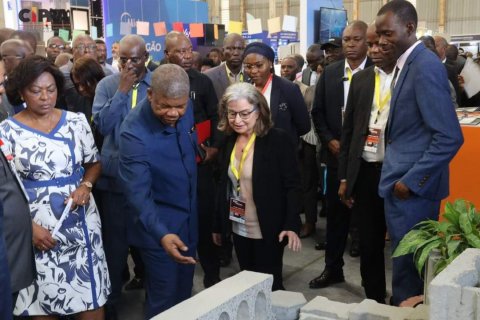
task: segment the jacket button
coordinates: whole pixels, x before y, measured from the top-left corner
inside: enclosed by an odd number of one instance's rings
[[[393,143],[392,142],[392,140],[390,139],[386,142],[389,144]]]

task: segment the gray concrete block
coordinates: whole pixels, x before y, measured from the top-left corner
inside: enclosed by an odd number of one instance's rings
[[[169,309],[153,318],[155,320],[170,320],[175,319],[192,320],[273,320],[274,318],[271,306],[271,288],[273,281],[273,275],[246,271],[243,271],[232,277],[228,278]]]
[[[305,316],[309,315],[321,317],[321,319],[336,319],[347,320],[348,318],[349,311],[357,305],[356,303],[348,304],[343,303],[330,300],[324,297],[318,296],[312,300],[301,308],[300,313]]]
[[[373,300],[366,299],[350,310],[349,316],[348,320],[403,320],[407,317],[413,312],[413,308],[403,308],[380,304]]]
[[[275,320],[297,320],[299,316],[300,308],[305,305],[307,301],[302,293],[279,290],[271,293],[271,297],[272,305],[272,310],[275,316]]]
[[[434,278],[430,284],[429,289],[430,319],[438,320],[461,319],[463,320],[476,319],[475,313],[478,302],[478,296],[473,292],[462,290],[466,288],[476,287],[479,282],[480,258],[480,249],[467,249],[451,263],[438,275]]]

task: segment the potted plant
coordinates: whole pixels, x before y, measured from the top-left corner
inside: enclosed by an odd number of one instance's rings
[[[410,231],[404,236],[395,250],[392,257],[396,257],[412,253],[418,273],[422,275],[422,271],[431,252],[434,251],[438,253],[433,272],[435,276],[442,271],[445,267],[467,248],[480,248],[480,214],[478,214],[473,204],[460,198],[453,203],[447,202],[442,221],[429,220],[420,222]]]

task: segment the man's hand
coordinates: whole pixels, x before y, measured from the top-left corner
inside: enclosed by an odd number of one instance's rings
[[[203,144],[200,144],[201,148],[205,151],[205,158],[203,159],[203,163],[206,163],[211,161],[214,160],[218,152],[218,148],[213,147],[209,147]]]
[[[347,183],[346,181],[342,181],[340,184],[338,192],[339,197],[342,202],[349,208],[351,208],[353,205],[354,201],[352,197],[351,197],[347,199],[345,194],[346,192],[347,187]]]
[[[464,86],[465,82],[463,76],[459,75],[457,76],[458,78],[458,82],[460,91],[464,91]]]
[[[212,233],[212,238],[213,242],[215,245],[220,246],[222,245],[222,237],[220,233]]]
[[[333,139],[328,142],[328,147],[330,151],[334,156],[338,156],[340,149],[340,144],[339,140]]]
[[[137,76],[135,72],[135,69],[130,66],[131,62],[129,60],[121,72],[120,81],[118,89],[119,91],[124,93],[128,93],[137,80]]]
[[[403,183],[401,181],[397,181],[395,184],[393,194],[398,198],[402,200],[405,200],[409,198],[410,196],[410,191],[408,187]]]
[[[183,256],[180,251],[187,252],[188,248],[181,240],[176,234],[166,234],[161,240],[161,244],[168,255],[172,257],[177,263],[188,264],[196,264],[195,258],[191,257]]]

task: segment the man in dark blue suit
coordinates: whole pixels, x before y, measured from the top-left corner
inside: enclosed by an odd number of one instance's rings
[[[0,203],[0,293],[0,318],[8,320],[8,319],[12,319],[12,307],[10,282],[10,278],[7,259],[7,255],[4,241],[3,218],[3,205],[4,204]]]
[[[164,64],[155,70],[147,96],[136,108],[127,115],[120,129],[119,152],[119,174],[126,199],[131,207],[128,218],[129,226],[127,232],[129,243],[138,248],[145,265],[146,277],[145,281],[146,299],[145,318],[149,319],[159,313],[190,297],[193,283],[194,265],[198,234],[197,203],[197,168],[195,159],[197,138],[194,127],[193,105],[189,98],[190,87],[187,73],[179,66],[172,64]]]
[[[385,154],[379,188],[379,195],[385,199],[386,220],[392,244],[393,251],[403,237],[416,223],[429,219],[438,219],[440,201],[449,194],[449,163],[463,143],[463,139],[461,131],[450,96],[446,70],[437,57],[420,42],[416,40],[417,14],[413,5],[409,1],[394,0],[383,6],[377,14],[376,25],[380,45],[384,54],[394,54],[397,59],[392,88],[393,86],[389,117],[387,124]],[[392,277],[393,305],[404,305],[414,297],[421,295],[423,290],[423,283],[415,269],[412,255],[393,258],[393,273]]]

